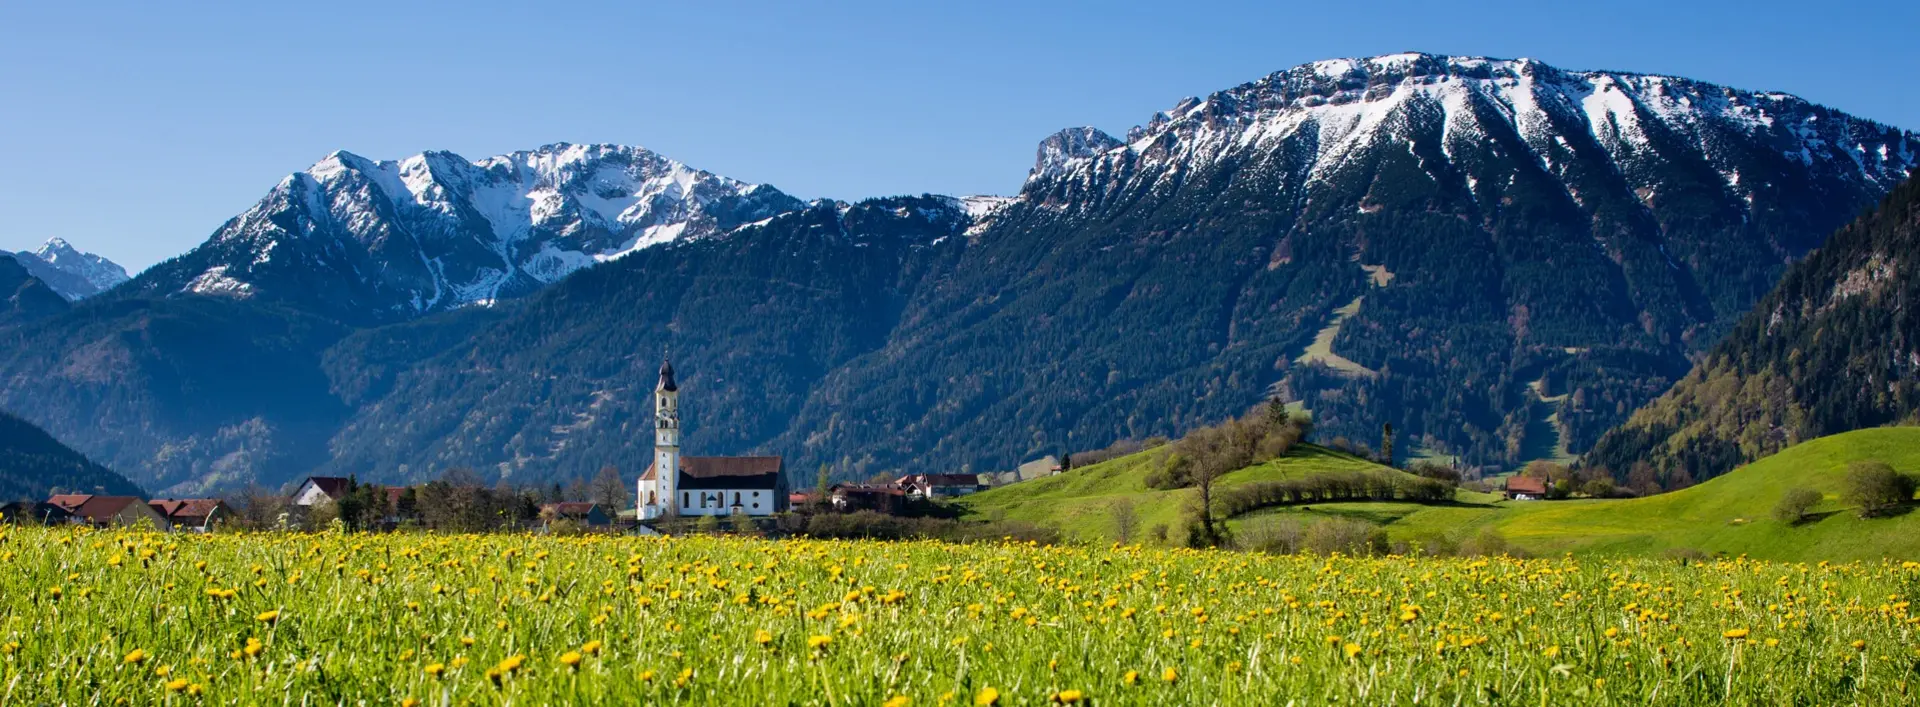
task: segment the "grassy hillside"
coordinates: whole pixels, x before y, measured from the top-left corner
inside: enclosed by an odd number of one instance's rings
[[[1859,460],[1881,460],[1906,473],[1920,472],[1920,427],[1866,429],[1809,441],[1688,489],[1639,499],[1512,503],[1413,510],[1383,523],[1396,539],[1468,536],[1482,528],[1493,528],[1518,545],[1536,552],[1582,551],[1621,554],[1656,553],[1679,547],[1782,560],[1838,560],[1920,556],[1920,514],[1907,513],[1890,518],[1861,520],[1838,500],[1848,463]],[[1796,486],[1812,487],[1827,496],[1807,522],[1792,526],[1771,519],[1770,511],[1786,490]]]
[[[1384,527],[1392,539],[1417,542],[1462,541],[1490,528],[1520,548],[1539,554],[1570,552],[1617,555],[1658,554],[1678,548],[1782,560],[1837,560],[1920,557],[1920,512],[1870,520],[1859,519],[1838,500],[1847,465],[1856,460],[1881,460],[1906,473],[1920,472],[1920,427],[1865,429],[1810,441],[1686,490],[1638,499],[1513,503],[1491,495],[1462,491],[1454,504],[1436,505],[1392,501],[1332,502],[1266,509],[1231,519],[1232,528],[1276,518],[1307,523],[1332,516],[1359,519]],[[1113,508],[1120,500],[1131,502],[1138,517],[1136,541],[1149,542],[1152,527],[1164,523],[1174,544],[1184,539],[1180,518],[1192,489],[1161,491],[1148,488],[1143,481],[1169,450],[1162,447],[1050,477],[991,490],[960,500],[969,517],[1027,521],[1059,528],[1068,539],[1104,543],[1114,538]],[[1372,462],[1317,446],[1303,444],[1286,457],[1230,474],[1221,481],[1222,487],[1316,472],[1379,469]],[[1826,495],[1807,522],[1792,526],[1773,520],[1769,513],[1784,491],[1806,485]]]
[[[969,518],[1025,521],[1059,528],[1067,539],[1101,543],[1115,538],[1114,507],[1122,501],[1131,502],[1138,519],[1136,541],[1144,541],[1156,525],[1167,525],[1170,539],[1177,543],[1185,538],[1180,519],[1188,498],[1198,492],[1192,489],[1158,490],[1146,486],[1146,475],[1159,467],[1171,447],[1160,447],[1048,477],[1009,485],[959,499]],[[1300,444],[1284,457],[1223,476],[1216,488],[1221,489],[1244,483],[1275,480],[1319,472],[1340,472],[1372,470],[1385,468],[1365,459],[1310,444]]]

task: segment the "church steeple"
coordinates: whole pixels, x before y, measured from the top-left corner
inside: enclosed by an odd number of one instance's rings
[[[677,392],[677,386],[674,376],[674,370],[671,364],[670,360],[663,360],[659,373],[659,380],[656,390],[663,392]]]

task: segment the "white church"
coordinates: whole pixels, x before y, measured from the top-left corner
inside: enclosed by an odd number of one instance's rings
[[[750,516],[764,516],[787,510],[788,490],[780,457],[768,456],[734,457],[682,457],[679,446],[678,391],[671,362],[663,362],[655,394],[656,440],[652,464],[637,482],[638,517],[644,521],[674,516],[726,516],[738,513]]]

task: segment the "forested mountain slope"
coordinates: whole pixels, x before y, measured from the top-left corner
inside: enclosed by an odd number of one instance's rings
[[[1915,420],[1920,402],[1920,269],[1920,179],[1895,189],[1875,210],[1835,233],[1819,250],[1791,268],[1779,284],[1672,390],[1638,412],[1623,426],[1603,436],[1584,463],[1609,469],[1621,478],[1654,476],[1670,486],[1704,480],[1802,441],[1856,429]]]
[[[43,500],[51,494],[60,492],[101,493],[112,495],[142,495],[141,489],[116,473],[90,461],[84,456],[61,444],[43,431],[12,415],[0,412],[0,502],[19,500]]]

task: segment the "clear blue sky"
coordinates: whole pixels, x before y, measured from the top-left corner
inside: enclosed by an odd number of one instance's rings
[[[21,250],[56,234],[137,269],[193,247],[282,178],[337,148],[387,160],[439,148],[474,158],[561,141],[639,144],[715,173],[774,185],[798,196],[848,199],[898,193],[1011,193],[1020,186],[1039,140],[1063,126],[1092,125],[1117,133],[1186,97],[1223,89],[1305,61],[1406,51],[1536,58],[1569,69],[1603,68],[1674,74],[1751,89],[1781,90],[1909,129],[1920,128],[1919,2],[1906,1],[1590,2],[1365,2],[935,3],[673,2],[464,2],[439,5],[349,0],[240,3],[5,2],[0,20],[0,248]]]

